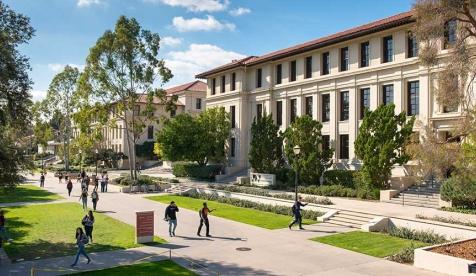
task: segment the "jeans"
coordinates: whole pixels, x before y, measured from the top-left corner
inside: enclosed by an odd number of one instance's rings
[[[299,225],[299,228],[302,228],[302,217],[299,213],[299,215],[296,214],[294,217],[294,219],[290,225],[288,226],[291,227],[296,223],[300,224]]]
[[[44,187],[44,181],[40,181],[40,187]]]
[[[87,198],[82,198],[82,200],[83,210],[87,210]]]
[[[101,192],[105,192],[106,191],[105,187],[105,183],[103,182],[101,182]]]
[[[176,218],[175,220],[170,219],[169,222],[169,234],[172,235],[172,233],[175,237],[175,230],[177,226],[177,222]]]
[[[209,236],[209,222],[208,218],[201,218],[200,221],[200,223],[197,234],[200,235],[201,231],[202,228],[205,223],[206,229],[206,235]]]
[[[92,234],[93,230],[93,226],[84,226],[85,232],[86,235],[90,238],[91,242],[93,241],[93,237]]]
[[[77,263],[79,259],[79,257],[81,254],[85,256],[88,260],[88,262],[91,260],[87,254],[86,253],[84,246],[78,246],[78,250],[76,255],[74,263],[73,262],[72,266],[75,266]]]
[[[93,210],[96,211],[97,201],[98,200],[92,200],[93,206]]]

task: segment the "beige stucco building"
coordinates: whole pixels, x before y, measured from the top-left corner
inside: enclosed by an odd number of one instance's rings
[[[435,80],[432,76],[435,71],[421,65],[418,59],[418,43],[410,31],[413,24],[412,12],[407,12],[301,44],[257,57],[253,56],[241,59],[197,75],[197,78],[207,79],[207,107],[223,106],[232,114],[232,129],[230,165],[234,171],[249,167],[248,156],[251,124],[254,118],[265,113],[272,113],[274,120],[283,130],[298,116],[308,114],[323,124],[322,132],[325,143],[335,149],[334,160],[340,167],[353,168],[359,165],[359,160],[355,157],[353,144],[356,138],[363,114],[364,108],[374,109],[379,105],[393,102],[396,106],[396,112],[406,112],[409,116],[413,115],[425,125],[433,125],[441,135],[448,135],[454,120],[460,116],[457,108],[446,108],[437,104],[434,91]],[[442,58],[447,54],[449,46],[455,39],[455,25],[449,23],[447,36],[440,41],[440,54]],[[419,127],[415,126],[414,131],[419,132]]]

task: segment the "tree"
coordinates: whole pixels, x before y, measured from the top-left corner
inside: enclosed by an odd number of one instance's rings
[[[279,126],[276,125],[273,120],[272,115],[266,115],[268,116],[263,116],[254,120],[251,127],[251,138],[249,156],[249,160],[252,168],[261,173],[274,173],[283,166],[283,154],[282,150],[283,146],[283,138],[279,131]]]
[[[223,164],[226,161],[228,152],[227,147],[227,142],[230,136],[231,129],[230,114],[226,111],[224,107],[213,107],[215,108],[210,108],[199,114],[198,121],[200,127],[204,132],[201,141],[205,141],[203,143],[199,143],[200,147],[200,150],[206,157],[204,161],[199,163],[207,164],[210,161]]]
[[[26,43],[30,40],[34,33],[34,29],[30,26],[30,22],[29,18],[12,10],[0,0],[0,115],[0,188],[13,187],[20,181],[19,171],[30,167],[30,164],[23,154],[23,150],[16,142],[27,128],[28,122],[30,117],[31,95],[28,93],[32,83],[28,75],[30,68],[28,58],[20,53],[17,48],[22,44]]]
[[[306,115],[296,119],[286,130],[284,133],[285,145],[285,153],[294,170],[298,171],[300,181],[307,185],[316,185],[319,181],[324,171],[332,165],[333,149],[322,149],[322,136],[321,134],[322,124],[319,122]],[[293,149],[297,144],[300,148],[300,153],[298,157],[294,154]]]
[[[46,97],[43,102],[44,108],[46,114],[53,118],[53,115],[59,115],[63,123],[59,129],[59,133],[63,141],[65,170],[68,171],[70,163],[70,143],[72,131],[72,116],[78,109],[78,103],[77,86],[79,78],[79,73],[78,69],[67,65],[62,72],[58,73],[51,82]]]
[[[85,69],[80,79],[80,91],[90,104],[99,102],[105,114],[112,115],[106,117],[108,122],[121,120],[124,125],[129,152],[131,178],[137,180],[135,147],[140,136],[145,130],[147,120],[159,120],[154,116],[156,103],[165,104],[167,111],[175,109],[176,95],[168,99],[163,89],[155,88],[156,83],[162,85],[172,77],[171,71],[165,66],[165,62],[159,58],[160,38],[158,34],[142,29],[140,25],[135,19],[121,16],[118,20],[113,31],[109,30],[104,33],[90,50],[86,63]],[[145,105],[142,111],[135,108],[141,108],[141,104]]]
[[[405,146],[408,142],[411,135],[415,118],[407,119],[405,112],[395,115],[395,107],[392,103],[388,105],[380,105],[376,110],[372,111],[366,110],[364,117],[354,144],[355,154],[363,163],[361,171],[363,179],[367,187],[374,188],[383,188],[387,187],[391,174],[392,165],[398,164],[402,165],[408,161],[410,157],[405,151]]]

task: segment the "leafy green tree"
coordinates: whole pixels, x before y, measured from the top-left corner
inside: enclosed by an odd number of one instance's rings
[[[198,143],[200,147],[200,152],[206,156],[205,160],[199,163],[207,164],[210,161],[222,164],[226,161],[228,152],[227,147],[227,142],[230,136],[231,127],[230,114],[226,111],[224,107],[213,107],[215,108],[210,108],[199,114],[198,119],[200,127],[204,132],[201,138],[202,143]]]
[[[354,145],[356,155],[363,163],[361,171],[362,176],[361,180],[366,187],[373,188],[384,188],[388,187],[392,166],[396,164],[402,165],[408,161],[410,157],[405,151],[405,146],[409,141],[415,119],[414,115],[408,120],[405,112],[395,115],[395,106],[392,104],[388,105],[381,105],[374,111],[366,111]]]
[[[302,184],[309,185],[315,185],[320,182],[320,178],[324,171],[332,165],[333,149],[322,149],[322,141],[323,143],[321,132],[322,124],[319,122],[306,115],[296,119],[286,130],[284,133],[285,143],[285,153],[293,169],[299,171],[299,179]],[[297,144],[300,148],[300,153],[297,157],[292,150]]]
[[[282,150],[283,146],[283,138],[279,131],[279,126],[276,125],[273,120],[272,115],[266,115],[268,116],[263,116],[254,120],[251,127],[251,138],[249,156],[249,160],[252,168],[261,173],[274,173],[283,166],[283,154]]]
[[[167,99],[164,90],[156,87],[168,81],[172,76],[171,71],[165,66],[165,62],[159,58],[160,39],[159,35],[148,30],[142,29],[136,19],[120,16],[113,31],[109,30],[102,35],[91,49],[86,62],[86,66],[80,80],[80,90],[84,98],[89,102],[87,106],[93,106],[93,103],[100,103],[98,107],[102,107],[107,121],[112,122],[119,120],[123,121],[129,152],[131,179],[138,179],[135,168],[136,162],[135,146],[140,136],[146,128],[146,122],[153,120],[157,121],[160,119],[154,116],[156,103],[164,104],[168,111],[175,109],[176,96]],[[140,108],[135,113],[134,108]]]
[[[72,132],[72,115],[78,110],[79,104],[79,100],[77,92],[78,88],[79,70],[68,65],[67,65],[62,72],[58,73],[51,82],[46,97],[43,102],[45,114],[51,118],[55,115],[60,116],[62,123],[59,128],[59,133],[63,142],[63,146],[65,170],[68,171],[70,163],[70,144]]]

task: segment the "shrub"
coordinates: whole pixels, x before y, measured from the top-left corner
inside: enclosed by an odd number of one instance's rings
[[[351,188],[347,188],[341,185],[328,185],[320,186],[313,185],[309,186],[299,186],[298,188],[298,192],[308,194],[318,195],[325,196],[348,197],[356,197],[357,195],[356,190]]]
[[[380,190],[374,186],[371,182],[370,177],[366,174],[369,174],[365,171],[359,171],[354,174],[354,180],[358,198],[367,199],[379,199],[380,195]]]
[[[400,263],[412,264],[414,261],[414,250],[419,247],[416,246],[412,243],[410,246],[405,248],[396,254],[388,257],[388,260]]]
[[[462,213],[467,214],[475,214],[476,216],[476,209],[472,209],[463,207],[442,207],[441,209],[445,211],[452,212]]]
[[[147,141],[142,144],[138,145],[136,145],[136,155],[139,157],[143,157],[149,159],[157,159],[157,157],[154,153],[154,142],[148,141]]]
[[[388,233],[389,235],[397,237],[406,239],[419,241],[431,244],[438,244],[442,243],[447,242],[447,240],[444,236],[434,233],[433,231],[415,230],[409,228],[403,227],[392,227]]]
[[[454,224],[462,225],[472,227],[476,227],[476,222],[474,222],[470,220],[460,220],[456,218],[448,217],[450,218],[444,217],[442,217],[437,215],[430,217],[423,215],[418,214],[417,213],[416,218],[421,219],[436,221],[447,223]]]
[[[349,170],[329,170],[325,172],[324,173],[324,185],[341,185],[345,187],[351,188],[355,188],[354,183],[355,171]]]
[[[170,179],[158,177],[154,177],[145,175],[140,175],[139,177],[138,175],[137,185],[158,185],[161,189],[159,190],[165,190],[165,189],[170,187],[170,183],[178,183],[178,181],[174,179]],[[124,174],[112,180],[112,183],[118,185],[125,186],[129,186],[134,185],[134,184],[130,176],[131,175],[126,175]]]
[[[453,206],[464,207],[470,209],[476,209],[476,179],[470,174],[456,174],[444,182],[441,188],[441,196],[443,200],[452,202]]]
[[[195,163],[183,162],[178,162],[173,164],[173,174],[178,177],[189,177],[193,178],[209,180],[213,180],[216,175],[220,174],[222,167],[221,165],[200,165]]]

